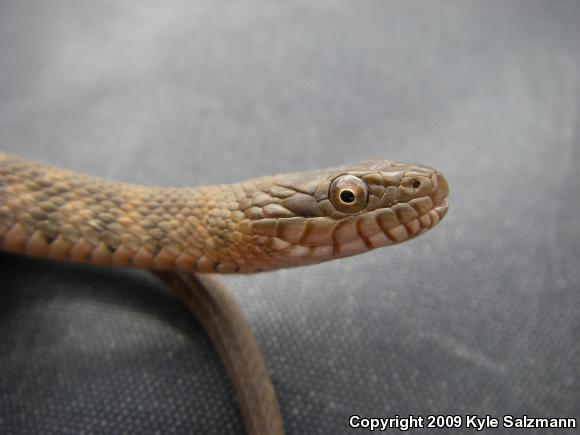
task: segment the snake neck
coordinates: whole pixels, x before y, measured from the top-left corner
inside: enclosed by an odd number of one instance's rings
[[[175,270],[203,272],[238,272],[240,268],[235,251],[230,248],[235,224],[244,217],[238,210],[239,199],[245,196],[243,189],[230,186],[203,187],[194,189],[154,188],[107,181],[67,171],[19,158],[0,154],[0,250],[58,260],[105,265],[128,266],[160,270]]]

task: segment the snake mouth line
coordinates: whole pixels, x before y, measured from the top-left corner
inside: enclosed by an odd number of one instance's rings
[[[362,248],[361,243],[369,250],[389,245],[393,245],[416,237],[431,229],[443,219],[448,210],[448,204],[445,198],[429,210],[406,222],[402,222],[391,228],[386,228],[377,221],[382,231],[376,233],[369,237],[365,237],[359,234],[359,238],[345,244],[338,246],[338,254],[342,256],[346,256],[361,252]]]
[[[359,232],[358,237],[350,241],[342,243],[326,244],[310,247],[299,244],[288,244],[280,240],[284,246],[278,251],[289,259],[293,258],[297,261],[306,260],[319,261],[324,258],[345,257],[385,246],[397,244],[416,237],[429,230],[442,220],[448,211],[448,199],[444,198],[437,204],[407,222],[401,222],[392,227],[388,228],[377,219],[376,223],[380,230],[370,236],[365,236]]]

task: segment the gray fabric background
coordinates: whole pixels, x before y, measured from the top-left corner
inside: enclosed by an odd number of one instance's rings
[[[580,417],[580,3],[576,1],[288,1],[44,2],[0,1],[0,146],[3,150],[107,178],[147,184],[184,186],[235,181],[252,176],[331,166],[375,157],[418,162],[438,167],[447,175],[451,189],[450,213],[439,227],[413,242],[328,264],[224,280],[245,310],[271,369],[289,434],[346,434],[349,415],[472,414]],[[217,358],[194,319],[146,273],[56,264],[1,254],[0,259],[0,433],[183,433],[224,434],[244,431],[233,393]],[[540,429],[529,433],[565,433]]]

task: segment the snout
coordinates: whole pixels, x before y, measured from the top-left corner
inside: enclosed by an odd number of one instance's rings
[[[442,205],[443,201],[448,197],[449,193],[449,187],[446,179],[441,172],[437,172],[434,178],[434,193],[432,196],[433,203],[436,205]]]

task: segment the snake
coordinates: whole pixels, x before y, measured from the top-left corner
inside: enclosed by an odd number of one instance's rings
[[[236,183],[194,187],[153,187],[108,180],[56,167],[15,155],[0,153],[0,250],[10,253],[67,262],[146,269],[158,276],[193,312],[218,353],[234,386],[247,432],[253,434],[284,434],[283,420],[271,378],[255,337],[235,300],[217,280],[217,274],[245,274],[309,265],[359,254],[412,239],[433,228],[447,214],[449,186],[440,170],[424,165],[377,159],[332,168],[258,177]]]

